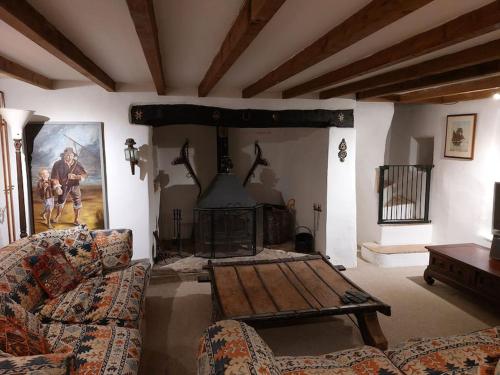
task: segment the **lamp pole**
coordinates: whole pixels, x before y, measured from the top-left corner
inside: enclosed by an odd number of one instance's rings
[[[18,193],[19,214],[20,230],[20,238],[23,238],[27,237],[27,232],[26,215],[25,208],[24,189],[22,165],[21,155],[22,143],[22,139],[14,139],[15,152],[16,156],[17,177]]]

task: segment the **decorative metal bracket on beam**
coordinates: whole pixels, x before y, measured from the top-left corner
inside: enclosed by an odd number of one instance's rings
[[[176,104],[172,105],[135,105],[130,107],[130,123],[141,125],[149,125],[154,127],[184,124],[194,124],[210,126],[224,125],[224,127],[241,128],[325,128],[331,127],[348,128],[354,128],[353,110],[325,110],[321,109],[311,110],[285,110],[233,109],[185,104]]]

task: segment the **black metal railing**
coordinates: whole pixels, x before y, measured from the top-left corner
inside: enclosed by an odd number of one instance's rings
[[[421,223],[429,223],[430,186],[432,165],[385,165],[379,167],[379,199],[378,224],[398,224]]]

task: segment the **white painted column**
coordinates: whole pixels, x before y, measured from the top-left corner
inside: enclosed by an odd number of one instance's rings
[[[356,267],[357,263],[356,226],[356,189],[355,180],[356,130],[353,128],[338,128],[332,127],[329,131],[328,166],[327,179],[327,204],[326,237],[326,254],[331,257],[332,264],[341,264],[347,267]],[[340,161],[338,156],[340,144],[343,138],[347,144],[347,156],[344,162]]]

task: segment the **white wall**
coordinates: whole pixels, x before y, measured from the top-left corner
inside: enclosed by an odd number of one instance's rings
[[[377,200],[373,192],[374,168],[380,164],[381,144],[392,112],[392,105],[380,103],[372,104],[358,103],[349,99],[318,100],[302,99],[281,100],[261,98],[257,99],[180,97],[176,96],[159,97],[153,93],[146,92],[109,93],[93,85],[62,88],[51,92],[9,79],[1,79],[0,88],[6,95],[7,107],[34,109],[38,115],[47,116],[52,121],[103,121],[106,158],[109,217],[110,227],[127,227],[134,231],[134,258],[151,257],[153,242],[152,235],[159,212],[161,192],[163,188],[187,189],[195,197],[196,191],[191,180],[185,176],[182,166],[178,166],[175,173],[165,172],[178,152],[179,146],[186,136],[197,146],[191,152],[202,149],[211,156],[201,176],[205,187],[215,172],[215,141],[212,129],[195,126],[182,126],[182,132],[168,127],[156,131],[153,140],[153,131],[148,127],[129,124],[128,113],[130,104],[181,104],[185,103],[234,108],[287,109],[354,109],[356,129],[231,129],[230,145],[236,166],[235,172],[243,179],[253,157],[253,140],[259,140],[276,179],[276,190],[282,193],[284,202],[291,197],[296,199],[299,223],[311,226],[313,221],[312,204],[319,203],[324,207],[318,237],[318,248],[333,256],[334,262],[355,266],[356,240],[356,192],[363,200],[357,206],[357,216],[364,218],[357,225],[363,239],[372,236],[364,229],[375,225]],[[134,138],[141,151],[141,160],[138,173],[133,177],[123,155],[124,141],[130,137]],[[339,137],[345,137],[348,142],[348,160],[340,165],[337,158]],[[261,173],[267,168],[259,168],[249,190],[259,195]],[[335,177],[334,168],[344,171],[353,168],[348,174]],[[277,195],[265,193],[269,199]],[[166,173],[157,179],[160,170]],[[327,166],[327,160],[332,161],[332,167]],[[354,168],[359,176],[356,183]],[[1,242],[6,243],[6,238],[0,238]]]
[[[394,113],[394,105],[391,103],[374,103],[358,102],[356,106],[355,115],[355,127],[357,132],[356,167],[357,223],[357,243],[360,245],[365,242],[374,241],[380,238],[380,227],[377,223],[378,219],[378,195],[377,191],[378,187],[377,170],[379,166],[384,165],[384,159],[385,147],[388,133]]]
[[[500,102],[492,99],[464,102],[452,105],[426,105],[420,106],[396,105],[395,118],[391,131],[387,160],[391,163],[398,163],[407,161],[407,153],[410,143],[410,137],[434,137],[434,161],[435,167],[432,172],[430,214],[433,225],[433,243],[450,243],[473,242],[489,246],[489,242],[484,237],[490,237],[493,195],[493,183],[500,180]],[[473,161],[444,158],[444,150],[446,115],[477,113],[475,155]]]
[[[155,172],[165,168],[178,151],[178,142],[190,134],[179,134],[175,140],[164,137],[159,142],[175,143],[175,149],[157,147],[158,136],[153,142],[151,128],[129,124],[128,113],[130,104],[147,104],[162,103],[177,104],[186,103],[237,108],[286,109],[354,109],[355,101],[347,99],[339,99],[323,101],[304,99],[283,100],[275,99],[236,99],[222,98],[160,97],[153,93],[134,92],[122,93],[109,93],[93,85],[62,88],[51,92],[9,79],[1,79],[0,90],[5,92],[8,107],[36,110],[36,114],[47,117],[52,121],[96,121],[104,123],[104,133],[107,179],[109,218],[109,227],[126,227],[134,230],[134,258],[151,257],[153,242],[151,234],[156,225],[156,219],[159,215],[160,193],[163,184]],[[312,225],[312,203],[321,203],[326,210],[326,153],[328,141],[327,130],[317,129],[271,129],[233,130],[241,135],[231,148],[243,146],[235,161],[245,160],[236,171],[243,178],[249,164],[253,158],[253,142],[256,138],[261,140],[266,157],[270,158],[274,171],[279,171],[277,190],[282,192],[285,200],[292,197],[308,197],[296,199],[300,224]],[[141,151],[141,160],[138,173],[133,177],[130,172],[130,166],[124,160],[123,151],[125,138],[133,137]],[[201,140],[206,141],[206,151],[212,155],[211,148],[215,149],[215,138],[208,138],[211,129],[196,126],[188,132],[202,134]],[[169,176],[171,185],[192,185],[192,181],[185,177],[185,171],[180,174]],[[318,246],[324,248],[326,227],[324,211]],[[206,171],[205,183],[215,169]],[[311,168],[311,161],[316,159],[318,163]],[[259,180],[262,168],[256,172]],[[166,128],[157,133],[170,131]],[[7,239],[1,238],[2,243],[6,243]],[[210,162],[215,163],[211,156]],[[184,167],[178,166],[179,171]]]
[[[356,240],[356,172],[355,168],[356,158],[356,129],[348,128],[329,128],[329,135],[328,165],[327,190],[327,219],[326,254],[330,256],[333,264],[341,264],[347,267],[356,267],[357,263]],[[347,146],[347,156],[343,162],[338,158],[339,146],[344,139]]]
[[[1,80],[0,88],[5,94],[7,107],[35,110],[36,114],[48,117],[52,121],[104,122],[105,155],[108,193],[109,225],[113,228],[132,228],[134,235],[134,258],[149,258],[152,244],[148,199],[150,186],[149,180],[152,167],[150,163],[144,162],[140,163],[140,172],[133,177],[130,172],[130,165],[125,162],[123,153],[125,139],[130,137],[135,139],[138,146],[143,148],[142,157],[146,160],[151,160],[151,153],[147,145],[151,144],[151,128],[129,125],[128,114],[129,105],[135,101],[154,101],[157,95],[146,93],[109,93],[95,86],[76,87],[50,91],[43,90],[14,80]],[[12,171],[12,181],[16,181],[15,167]],[[17,218],[17,199],[14,203]],[[11,149],[11,159],[15,154]],[[1,238],[4,245],[7,239]],[[19,235],[18,225],[15,233]],[[14,198],[18,197],[15,189]]]

